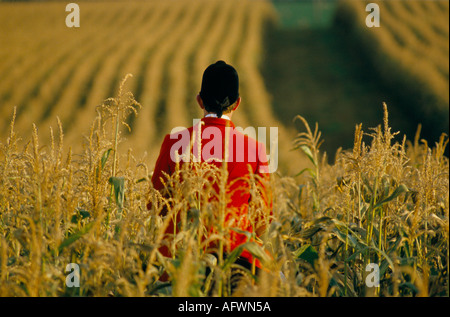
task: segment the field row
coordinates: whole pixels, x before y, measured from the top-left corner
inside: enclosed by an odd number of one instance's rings
[[[56,117],[60,117],[64,130],[66,143],[78,149],[82,134],[87,134],[96,114],[95,107],[108,97],[112,97],[117,93],[119,82],[128,72],[134,76],[127,82],[126,89],[131,91],[142,107],[137,118],[130,118],[127,123],[133,127],[130,135],[124,127],[123,134],[127,140],[126,147],[132,147],[135,154],[149,153],[151,160],[155,156],[163,136],[176,126],[191,126],[192,119],[202,116],[194,98],[199,91],[202,72],[209,64],[222,59],[236,67],[241,77],[241,94],[243,101],[240,109],[234,120],[237,126],[275,126],[279,128],[279,137],[291,140],[294,132],[286,130],[274,117],[270,98],[267,93],[259,68],[265,23],[274,19],[274,9],[268,1],[196,1],[182,0],[175,3],[163,1],[137,2],[82,3],[82,23],[80,29],[70,29],[64,26],[64,5],[59,3],[33,4],[2,4],[0,28],[1,40],[8,44],[0,48],[0,69],[5,75],[0,80],[0,109],[2,116],[0,130],[3,136],[7,133],[13,107],[17,107],[16,127],[24,139],[31,135],[33,122],[38,125],[40,137],[46,142],[50,136],[49,126],[57,130]],[[27,21],[11,32],[7,32],[19,18]],[[288,141],[283,147],[288,152],[290,145]]]
[[[366,28],[365,21],[367,15],[364,6],[367,1],[354,1],[350,0],[341,2],[338,10],[336,23],[345,29],[350,36],[357,42],[383,84],[384,88],[388,90],[401,101],[398,106],[410,115],[414,121],[422,122],[424,128],[432,139],[437,139],[442,131],[448,133],[449,95],[448,87],[449,83],[449,44],[448,40],[449,32],[449,1],[379,1],[381,26],[377,28]]]
[[[449,33],[448,26],[448,1],[447,4],[447,11],[443,10],[435,12],[435,10],[426,10],[426,8],[435,8],[439,3],[432,1],[425,3],[416,1],[412,1],[407,3],[403,1],[382,2],[382,4],[386,10],[383,10],[383,27],[386,27],[401,48],[406,50],[418,60],[423,60],[430,64],[426,67],[436,72],[432,76],[443,82],[443,85],[448,84],[449,70],[449,44],[448,37]],[[448,103],[448,94],[443,90],[440,94],[444,100]],[[407,9],[418,7],[412,12]],[[429,20],[432,16],[434,23]]]

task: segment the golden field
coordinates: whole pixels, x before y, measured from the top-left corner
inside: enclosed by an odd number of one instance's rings
[[[0,102],[2,137],[0,141],[0,296],[290,296],[364,296],[397,297],[449,295],[449,160],[444,154],[449,139],[444,133],[434,145],[421,139],[419,130],[414,140],[394,141],[397,132],[390,129],[388,108],[384,104],[382,123],[373,128],[356,125],[352,148],[338,151],[332,160],[320,150],[322,140],[318,125],[312,128],[302,116],[296,118],[303,130],[296,135],[277,121],[260,72],[264,24],[277,18],[269,1],[157,1],[145,2],[80,2],[82,18],[79,30],[64,27],[65,3],[0,4],[0,49]],[[234,263],[238,251],[217,259],[206,253],[202,238],[226,242],[229,228],[223,226],[224,203],[209,203],[213,191],[205,182],[205,175],[214,175],[224,185],[225,175],[207,165],[193,162],[190,169],[177,171],[169,182],[174,196],[165,198],[150,186],[149,180],[162,137],[176,126],[189,126],[200,113],[195,101],[203,68],[219,58],[236,66],[241,78],[243,103],[236,117],[236,126],[278,126],[280,166],[288,172],[272,173],[273,217],[259,245],[249,241],[243,247],[261,260],[265,268],[260,276]],[[175,251],[173,258],[163,258],[157,248],[166,243],[162,237],[171,217],[181,215],[180,229],[168,246]],[[80,287],[68,287],[66,267],[70,262],[80,266]],[[244,277],[235,293],[231,293],[232,269],[240,269]],[[261,212],[260,197],[252,191],[251,215]],[[379,267],[379,285],[371,285],[369,265]],[[209,238],[204,226],[213,223],[218,234]],[[171,282],[158,281],[165,271]],[[158,215],[164,207],[168,209],[168,217]],[[226,199],[226,189],[221,185],[219,194]]]
[[[17,107],[16,126],[24,137],[30,137],[33,122],[37,125],[41,140],[49,141],[51,127],[57,129],[57,117],[62,121],[67,143],[75,149],[82,149],[80,134],[88,135],[90,125],[96,114],[95,107],[116,93],[120,81],[128,72],[134,76],[126,85],[142,106],[139,117],[130,119],[132,134],[124,126],[121,132],[126,133],[127,145],[133,149],[133,156],[142,157],[146,151],[148,162],[154,162],[164,135],[177,126],[190,127],[194,118],[200,118],[201,112],[194,99],[199,91],[203,70],[216,60],[223,59],[237,68],[241,79],[242,106],[235,120],[236,126],[247,127],[278,127],[280,139],[291,140],[294,134],[274,118],[271,102],[259,70],[261,58],[263,26],[275,18],[275,12],[270,3],[265,1],[171,1],[153,1],[101,2],[80,2],[81,28],[69,28],[65,26],[65,2],[41,3],[1,3],[0,30],[1,42],[6,44],[0,47],[0,90],[1,116],[0,133],[5,137],[14,107]],[[290,141],[281,143],[285,166],[289,166],[287,157],[299,159],[289,151]]]

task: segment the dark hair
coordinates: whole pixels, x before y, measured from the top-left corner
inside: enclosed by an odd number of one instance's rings
[[[225,113],[237,100],[239,96],[239,78],[237,72],[234,67],[221,60],[208,66],[203,74],[200,96],[207,111],[216,113],[220,119],[224,111]]]

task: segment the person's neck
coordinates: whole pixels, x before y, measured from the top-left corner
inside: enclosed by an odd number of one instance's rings
[[[205,118],[208,117],[218,118],[218,115],[216,113],[210,112],[212,113],[208,112],[205,112],[204,116]],[[229,114],[222,114],[221,118],[228,120],[232,121],[231,120],[231,113],[227,113]]]

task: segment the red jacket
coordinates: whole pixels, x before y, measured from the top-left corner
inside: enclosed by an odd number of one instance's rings
[[[250,187],[247,181],[250,176],[249,169],[256,177],[258,190],[264,203],[266,211],[271,215],[271,193],[268,186],[269,173],[265,145],[235,129],[234,124],[228,119],[207,117],[202,119],[201,162],[207,161],[221,168],[225,153],[225,138],[226,132],[230,136],[227,141],[229,146],[227,164],[228,175],[227,184],[227,192],[230,196],[225,217],[225,223],[232,227],[252,233],[254,225],[248,218],[248,204],[251,198]],[[193,141],[192,151],[194,154],[198,153],[197,141],[195,136],[198,132],[198,125],[173,134],[165,136],[155,167],[152,177],[152,183],[155,189],[161,191],[164,187],[162,182],[165,178],[164,173],[171,175],[176,169],[176,152],[180,155],[190,148],[190,142]],[[226,252],[230,252],[247,240],[246,235],[230,230],[229,234],[230,238]],[[252,263],[253,259],[250,253],[246,250],[240,255]],[[167,247],[161,247],[160,251],[164,256],[171,256]],[[166,234],[172,234],[174,226],[172,222],[166,230]],[[256,265],[260,268],[260,263],[256,260]],[[218,191],[218,184],[213,187]]]

